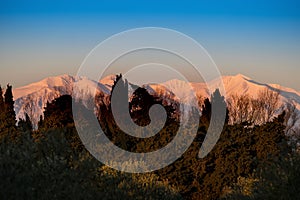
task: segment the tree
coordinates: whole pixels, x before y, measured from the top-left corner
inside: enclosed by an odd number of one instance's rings
[[[202,113],[200,119],[200,129],[206,130],[204,131],[206,132],[210,122],[211,114],[211,104],[208,98],[207,97],[204,101],[201,109]]]
[[[23,119],[19,119],[18,126],[19,130],[23,132],[32,131],[33,128],[32,125],[31,121],[27,113],[25,115],[25,120]]]
[[[294,102],[287,102],[285,110],[286,110],[286,114],[284,123],[286,127],[285,132],[286,132],[288,136],[290,136],[292,140],[296,141],[300,139],[300,131],[296,129],[298,128],[296,124],[300,117],[298,113],[298,111]]]
[[[278,106],[279,100],[279,93],[266,88],[266,89],[263,90],[259,92],[258,96],[258,100],[259,99],[264,102],[263,106],[265,111],[264,116],[265,117],[263,123],[265,123],[269,121],[273,118],[275,113]]]
[[[1,86],[0,87],[0,133],[2,137],[5,127],[6,127],[5,122],[5,108],[4,103],[3,94]]]
[[[250,125],[258,125],[266,123],[272,120],[275,116],[275,114],[278,108],[279,97],[279,93],[275,91],[269,89],[265,89],[258,92],[257,98],[250,97],[248,94],[243,94],[239,96],[237,95],[233,95],[229,98],[228,103],[228,107],[230,112],[229,124],[237,124],[242,123]]]
[[[254,111],[251,107],[251,99],[249,95],[248,94],[244,94],[239,96],[237,95],[232,95],[229,100],[228,102],[230,113],[230,124],[240,123],[247,122],[251,121],[252,116],[251,115],[251,110]]]
[[[129,108],[132,117],[137,124],[141,126],[144,126],[150,123],[149,111],[150,107],[156,103],[160,103],[162,102],[158,102],[158,100],[148,93],[148,91],[144,88],[139,87],[137,90],[135,90],[132,96],[131,100],[129,104]]]
[[[224,113],[225,116],[225,124],[227,124],[229,119],[229,114],[228,116],[229,110],[228,112],[227,104],[226,104],[224,96],[222,96],[219,89],[216,89],[212,95],[211,98],[211,100],[213,108],[212,108],[215,113],[217,117],[217,120],[223,120],[221,119]],[[225,110],[225,114],[224,112]]]
[[[78,152],[83,152],[84,146],[81,141],[76,130],[73,117],[72,108],[72,103],[75,103],[77,107],[81,110],[86,108],[80,103],[72,102],[72,97],[69,95],[63,95],[51,101],[51,103],[47,102],[44,113],[44,119],[40,118],[38,130],[36,138],[41,138],[48,137],[45,135],[52,131],[48,130],[54,130],[64,132],[66,138],[72,149]],[[84,110],[83,113],[87,113]]]
[[[280,152],[286,152],[287,148],[287,143],[286,141],[284,121],[285,112],[281,113],[278,117],[274,118],[272,122],[268,122],[260,126],[256,126],[253,128],[256,132],[255,139],[255,145],[254,145],[257,153],[257,157],[259,160],[266,161],[270,161],[270,159],[273,159],[274,155],[278,156]]]
[[[4,110],[4,105],[3,92],[0,84],[0,108],[1,114]]]
[[[109,100],[106,106],[103,101],[104,96],[100,94],[96,96],[96,100],[98,119],[102,129],[106,135],[115,145],[127,150],[135,152],[147,152],[157,150],[166,145],[174,138],[179,127],[175,113],[176,108],[180,107],[176,103],[164,104],[162,98],[158,97],[159,96],[149,94],[145,88],[131,85],[133,89],[135,89],[134,93],[128,99],[128,84],[127,79],[123,80],[122,77],[117,75],[116,81],[114,81],[113,90],[110,97],[110,102]],[[141,126],[145,126],[151,123],[156,124],[155,122],[151,122],[149,110],[154,104],[159,104],[163,106],[167,114],[166,122],[161,130],[157,130],[158,132],[152,136],[147,138],[135,137],[128,134],[126,128],[129,127],[131,131],[136,131]],[[146,128],[143,130],[152,132],[154,130]],[[155,119],[157,121],[162,122],[166,119],[159,120]],[[134,122],[134,126],[128,126]]]
[[[300,156],[298,152],[294,152],[288,156],[284,155],[280,155],[278,159],[274,162],[265,166],[265,167],[261,174],[260,180],[261,180],[255,189],[254,195],[255,199],[299,199],[300,187],[300,181],[299,177],[300,171]]]
[[[69,95],[63,95],[50,102],[52,103],[47,102],[44,113],[44,118],[43,122],[40,122],[40,126],[42,124],[43,126],[38,129],[45,128],[61,128],[69,126],[73,126],[74,123],[72,113],[72,97]]]
[[[6,91],[4,95],[4,103],[3,105],[2,97],[0,101],[1,101],[0,104],[2,104],[2,108],[4,106],[3,112],[1,112],[0,130],[1,135],[0,138],[1,139],[5,137],[9,137],[9,138],[14,140],[15,139],[17,135],[16,128],[16,117],[14,109],[14,104],[12,90],[12,85],[11,87],[8,83]]]
[[[14,108],[14,103],[12,91],[12,85],[11,87],[8,83],[7,88],[5,94],[4,93],[5,101],[6,116],[8,119],[9,125],[14,126],[16,122]]]

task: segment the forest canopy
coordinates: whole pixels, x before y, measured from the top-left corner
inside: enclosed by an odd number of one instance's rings
[[[217,91],[211,97],[199,102],[202,114],[199,121],[197,135],[189,149],[178,159],[170,165],[162,169],[150,173],[138,174],[133,174],[116,171],[104,165],[95,159],[85,148],[76,130],[72,113],[72,103],[81,103],[72,101],[72,97],[68,95],[61,96],[46,105],[43,118],[41,117],[37,129],[33,129],[32,123],[28,115],[17,121],[14,109],[12,86],[8,85],[5,92],[0,86],[0,196],[4,199],[151,199],[296,199],[300,190],[300,158],[295,146],[289,140],[285,133],[287,128],[285,122],[287,113],[283,112],[276,117],[272,117],[276,106],[276,94],[260,94],[269,97],[268,108],[258,97],[255,101],[246,96],[234,98],[235,104],[227,102],[227,119],[220,138],[211,152],[205,158],[199,159],[198,153],[207,132],[211,115],[211,101],[217,101]],[[148,111],[152,104],[162,104],[167,111],[168,115],[166,124],[158,136],[143,140],[130,137],[117,127],[113,117],[110,105],[104,105],[101,94],[95,97],[99,104],[97,118],[106,135],[115,145],[132,152],[148,152],[162,147],[172,140],[178,128],[178,119],[176,115],[176,104],[165,106],[158,96],[152,95],[142,88],[138,88],[129,103],[130,109],[139,107],[143,109],[132,109],[131,116],[136,123],[141,125],[149,123]],[[254,106],[255,110],[247,113],[248,106]],[[83,110],[88,108],[81,105]]]

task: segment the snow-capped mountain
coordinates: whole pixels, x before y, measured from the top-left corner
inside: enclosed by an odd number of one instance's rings
[[[240,74],[233,76],[223,76],[222,79],[226,95],[226,98],[230,98],[233,94],[239,96],[247,93],[250,97],[255,98],[258,96],[259,92],[263,91],[264,89],[268,89],[279,93],[280,103],[284,103],[291,102],[295,103],[298,110],[300,110],[300,92],[290,88],[285,87],[275,84],[268,84],[260,83],[248,77]],[[150,85],[152,89],[162,92],[162,90],[165,90],[165,93],[169,93],[178,94],[176,98],[182,102],[188,102],[187,98],[190,98],[190,94],[185,91],[191,87],[188,86],[191,86],[195,92],[197,96],[206,98],[211,96],[210,95],[207,85],[214,89],[220,88],[220,81],[214,80],[206,84],[201,82],[199,83],[191,82],[193,83],[187,83],[181,80],[171,80],[159,85]]]
[[[63,76],[50,77],[38,82],[29,85],[14,89],[15,108],[17,119],[24,118],[26,112],[35,124],[38,122],[40,115],[43,115],[44,108],[47,103],[64,94],[72,94],[73,85],[76,80],[75,77],[68,75],[61,75]],[[274,84],[265,84],[257,82],[246,76],[239,74],[235,76],[223,76],[222,79],[226,93],[226,97],[228,98],[232,95],[236,95],[249,94],[251,97],[256,98],[259,92],[267,88],[267,89],[279,92],[280,104],[283,105],[289,102],[293,102],[295,104],[300,116],[300,92],[293,89]],[[189,93],[191,88],[194,90],[197,96],[206,97],[210,96],[207,85],[213,88],[218,88],[220,83],[217,79],[207,84],[203,83],[189,83],[179,80],[171,80],[161,84],[151,84],[143,86],[151,93],[155,93],[165,98],[164,101],[168,104],[172,101],[179,101],[186,104],[193,101],[189,99],[193,96]],[[105,95],[109,96],[115,78],[114,74],[104,78],[98,82],[90,80],[86,78],[78,78],[77,82],[80,88],[76,88],[82,92],[77,92],[77,98],[82,98],[94,95],[95,89],[96,87],[97,92],[101,92]],[[300,124],[300,119],[298,123]]]
[[[86,78],[80,78],[77,80],[73,76],[67,75],[60,75],[62,76],[49,77],[38,82],[27,85],[13,90],[15,105],[16,118],[19,119],[19,118],[24,119],[25,117],[25,113],[27,113],[31,119],[33,124],[36,126],[39,120],[40,116],[43,116],[43,112],[47,102],[50,102],[61,95],[72,94],[74,82],[77,81],[77,89],[79,92],[76,93],[76,97],[83,100],[83,104],[85,99],[82,97],[93,96],[96,88],[98,90],[95,92],[101,92],[107,95],[110,94],[110,90],[108,87],[101,83],[90,80]]]
[[[233,76],[223,76],[222,81],[225,91],[225,95],[227,102],[231,100],[232,96],[236,95],[237,96],[245,95],[246,94],[253,99],[257,98],[260,93],[266,89],[272,91],[279,93],[279,97],[278,110],[277,114],[281,113],[284,109],[286,110],[289,104],[295,105],[295,113],[296,119],[292,119],[288,120],[288,125],[295,124],[291,126],[294,128],[293,132],[299,132],[300,128],[300,92],[293,89],[281,86],[277,84],[268,84],[260,83],[248,77],[240,74]],[[189,85],[192,87],[195,93],[193,95],[204,98],[210,98],[210,95],[207,84],[214,91],[215,89],[220,88],[220,82],[218,79],[210,82],[206,84],[204,83],[187,83],[183,81],[179,80],[171,80],[161,84],[162,85],[150,85],[153,89],[162,93],[164,89],[166,94],[172,92],[177,94],[178,102],[185,103],[190,102],[191,95],[185,91],[190,89]],[[295,120],[294,122],[291,120]]]

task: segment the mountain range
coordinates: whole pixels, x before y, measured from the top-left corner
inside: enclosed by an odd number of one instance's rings
[[[97,88],[97,92],[101,92],[105,96],[109,96],[115,79],[115,75],[111,75],[104,78],[98,82],[82,77],[76,78],[70,75],[61,75],[59,76],[49,77],[42,80],[13,90],[15,105],[15,110],[17,119],[21,118],[24,119],[26,112],[31,119],[33,124],[37,125],[39,119],[43,114],[44,108],[47,103],[62,95],[68,94],[72,94],[74,81],[78,81],[76,85],[80,85],[80,92],[76,94],[78,98],[95,95],[93,88]],[[293,89],[274,84],[270,84],[260,83],[248,77],[241,74],[238,74],[234,76],[222,76],[222,79],[226,93],[227,100],[233,95],[240,95],[247,94],[251,97],[256,98],[259,92],[266,89],[279,92],[279,103],[282,108],[288,103],[293,103],[296,107],[296,112],[300,115],[300,92]],[[168,97],[175,101],[179,101],[185,103],[189,102],[190,94],[187,90],[188,85],[192,87],[198,96],[205,97],[209,97],[209,92],[206,84],[201,82],[197,83],[187,83],[181,80],[174,79],[160,84],[151,84],[143,86],[151,93],[158,93]],[[218,81],[211,81],[209,84],[218,89]],[[295,125],[300,126],[300,118]]]

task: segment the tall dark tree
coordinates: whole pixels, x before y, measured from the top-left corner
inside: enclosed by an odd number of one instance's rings
[[[207,97],[204,101],[201,109],[202,113],[200,120],[200,128],[202,129],[206,129],[207,131],[208,126],[209,126],[212,115],[212,112],[214,112],[217,120],[222,120],[222,118],[219,119],[219,116],[222,117],[224,113],[225,115],[225,124],[227,124],[228,123],[229,115],[228,116],[229,111],[228,111],[224,96],[222,96],[219,90],[217,88],[211,96],[211,102]],[[224,112],[225,110],[225,114]]]
[[[143,88],[139,87],[134,93],[131,101],[129,105],[129,108],[131,112],[132,117],[138,125],[144,126],[150,123],[149,110],[151,106],[157,102],[157,101],[153,96],[149,94],[145,88]]]
[[[5,126],[5,110],[4,103],[3,94],[1,86],[0,87],[0,133],[2,136]]]
[[[31,121],[27,113],[25,115],[25,119],[19,119],[18,126],[19,130],[23,132],[30,131],[33,129]]]
[[[201,130],[204,129],[203,131],[205,131],[206,132],[210,122],[211,114],[211,104],[208,98],[206,98],[203,103],[201,110],[202,112],[200,120],[200,128]]]
[[[73,126],[72,105],[72,97],[69,95],[64,95],[60,97],[51,102],[52,103],[47,102],[44,113],[44,120],[39,125],[43,124],[43,127],[39,127],[39,129],[44,128],[48,129],[49,128],[61,128],[69,126]]]
[[[110,100],[111,102],[112,93],[114,90],[118,82],[118,81],[122,81],[122,82],[124,86],[124,87],[128,89],[128,85],[125,84],[122,78],[122,74],[118,75],[116,75],[116,79],[115,77],[114,84],[113,83],[111,93]]]
[[[14,103],[12,91],[12,86],[8,84],[7,87],[6,91],[4,95],[5,101],[5,111],[8,125],[6,126],[15,127],[16,121],[16,117],[14,109]]]
[[[226,102],[224,96],[222,96],[219,89],[216,89],[212,95],[211,98],[212,106],[214,106],[214,112],[215,112],[218,114],[216,115],[221,117],[225,115],[225,124],[227,124],[229,120],[229,113]],[[221,120],[223,119],[218,119]]]
[[[261,160],[266,161],[274,158],[274,155],[278,156],[280,153],[288,153],[287,150],[287,138],[286,138],[284,130],[285,130],[284,121],[285,112],[284,112],[270,122],[268,122],[260,126],[255,127],[254,130],[259,134],[256,134],[256,141],[255,146],[257,153],[257,158]],[[276,145],[279,144],[281,145]]]
[[[0,111],[1,113],[4,112],[4,104],[3,93],[1,85],[0,86]]]
[[[72,102],[72,97],[69,95],[62,95],[51,102],[51,103],[47,102],[44,113],[44,119],[40,116],[38,131],[38,135],[34,138],[44,137],[48,137],[47,134],[51,134],[51,130],[58,130],[62,133],[64,133],[65,137],[72,148],[77,151],[82,151],[84,148],[82,143],[77,133],[74,123],[73,115],[72,110]],[[76,105],[84,109],[84,106],[80,104]]]
[[[164,105],[161,99],[156,96],[149,94],[147,90],[138,86],[130,85],[134,90],[132,96],[128,97],[128,90],[129,84],[126,79],[124,81],[121,75],[117,75],[113,87],[112,94],[110,97],[110,102],[107,107],[101,102],[101,95],[98,96],[96,100],[99,106],[99,117],[98,115],[99,122],[107,137],[116,145],[129,151],[138,152],[147,152],[159,149],[167,144],[173,139],[176,134],[176,130],[179,128],[176,120],[173,116],[176,108],[178,108],[178,105]],[[149,114],[150,109],[155,103],[163,106],[167,114],[165,126],[152,137],[144,138],[133,137],[125,132],[119,127],[125,127],[133,121],[136,125],[136,127],[141,126],[145,126],[152,123]],[[135,131],[135,125],[130,129]]]
[[[0,120],[0,139],[7,138],[14,140],[15,140],[16,136],[17,136],[16,127],[16,117],[14,109],[14,104],[12,90],[12,86],[8,85],[6,91],[4,95],[4,104],[3,101],[3,96],[1,99],[2,109]]]

